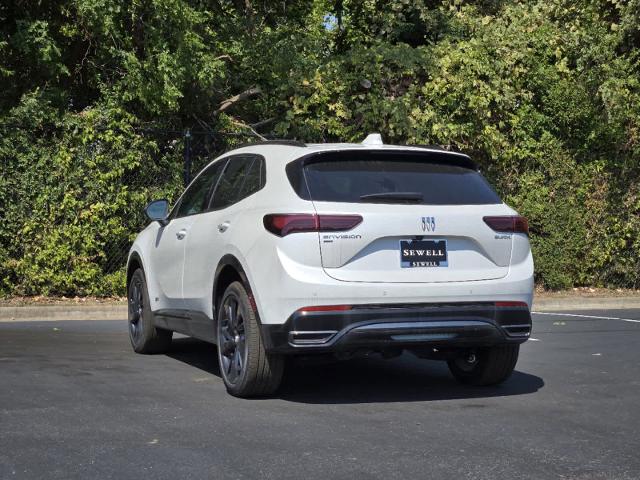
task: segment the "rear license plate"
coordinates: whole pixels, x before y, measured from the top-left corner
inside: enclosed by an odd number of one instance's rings
[[[426,267],[448,267],[447,246],[447,241],[443,239],[435,239],[433,240],[400,240],[400,246],[401,268]]]

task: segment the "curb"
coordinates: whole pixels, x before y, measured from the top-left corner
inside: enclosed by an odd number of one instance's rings
[[[32,306],[10,306],[0,307],[0,322],[54,321],[67,320],[127,320],[127,307],[124,303],[119,305],[107,304],[105,305],[54,305]],[[626,297],[594,297],[572,298],[534,298],[533,311],[547,312],[577,310],[602,310],[640,308],[640,296],[630,296]]]
[[[546,312],[576,310],[607,310],[640,308],[640,296],[628,296],[626,297],[594,297],[572,298],[534,298],[532,311],[537,311]]]
[[[0,307],[0,322],[42,321],[77,320],[126,320],[127,316],[127,305],[47,305],[45,306],[18,306]]]

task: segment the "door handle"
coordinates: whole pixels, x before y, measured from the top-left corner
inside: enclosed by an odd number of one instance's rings
[[[176,234],[177,239],[180,240],[184,239],[186,237],[187,233],[187,231],[183,229],[183,230],[178,231]]]
[[[226,221],[218,225],[218,229],[220,233],[222,233],[226,231],[230,225],[230,222]]]

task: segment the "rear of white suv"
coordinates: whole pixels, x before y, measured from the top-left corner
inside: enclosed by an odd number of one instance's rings
[[[447,360],[454,377],[466,383],[489,385],[505,380],[516,366],[519,344],[527,339],[531,328],[530,309],[533,287],[533,268],[526,221],[502,202],[466,155],[429,148],[359,145],[355,144],[297,145],[262,144],[231,152],[211,164],[227,160],[207,195],[206,206],[185,234],[197,237],[188,239],[181,269],[182,298],[169,298],[152,277],[157,265],[147,265],[155,247],[142,233],[133,246],[129,278],[139,269],[145,285],[134,292],[135,282],[130,282],[129,295],[145,288],[156,302],[147,301],[149,338],[173,329],[217,343],[222,376],[230,392],[242,396],[271,393],[279,385],[285,355],[331,354],[343,357],[375,352],[390,357],[408,350],[422,358]],[[216,209],[216,194],[234,160],[244,155],[260,155],[266,174],[259,190]],[[131,306],[130,325],[145,316]],[[164,230],[180,219],[158,218]],[[151,225],[152,236],[158,237],[158,228]],[[145,351],[132,338],[136,350]]]

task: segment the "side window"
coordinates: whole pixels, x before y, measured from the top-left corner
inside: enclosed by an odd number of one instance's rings
[[[200,213],[204,211],[208,202],[210,193],[218,180],[228,160],[224,159],[216,162],[199,175],[183,194],[175,217],[181,217]]]
[[[244,155],[231,158],[222,176],[214,193],[211,208],[216,209],[225,208],[251,193],[246,193],[246,188],[250,187],[251,183],[255,183],[254,164],[258,167],[258,185],[260,181],[260,158],[252,155]],[[245,189],[247,182],[249,183]]]
[[[238,201],[260,190],[264,184],[263,182],[264,168],[264,162],[262,157],[256,157],[245,177],[245,179],[236,201]]]

